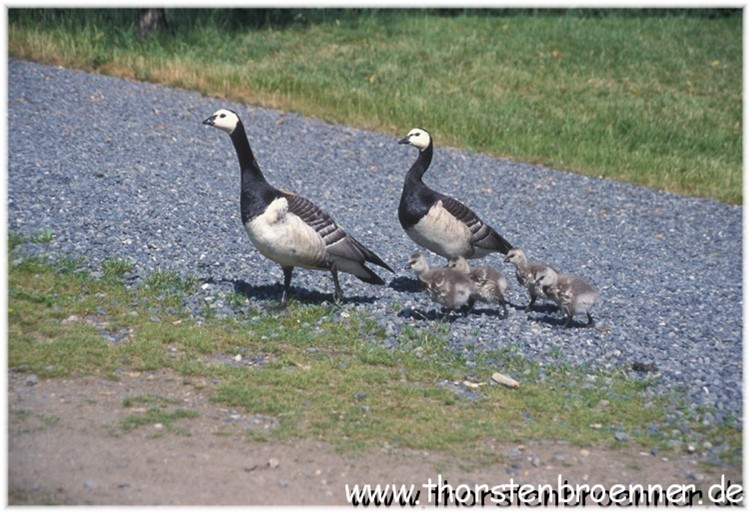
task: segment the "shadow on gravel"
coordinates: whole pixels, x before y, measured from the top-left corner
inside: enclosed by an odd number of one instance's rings
[[[270,302],[278,302],[281,298],[284,286],[280,283],[276,283],[272,285],[252,285],[242,280],[231,280],[235,293],[251,298],[266,300]],[[333,303],[333,293],[321,293],[317,291],[312,291],[294,286],[290,286],[288,298],[303,304],[313,304],[317,305],[324,302]],[[344,289],[344,294],[343,303],[371,303],[375,302],[376,298],[372,296],[347,296]]]
[[[558,316],[553,316],[546,314],[545,316],[536,318],[535,321],[545,323],[562,328],[565,322],[565,318]],[[578,321],[574,318],[571,322],[567,329],[585,329],[594,328],[595,324],[592,326],[588,326],[584,321]]]
[[[444,311],[439,307],[428,310],[417,309],[409,307],[405,307],[399,311],[398,316],[402,318],[409,318],[424,321],[434,321],[450,323],[475,316],[481,316],[496,317],[500,322],[506,319],[502,317],[501,310],[486,308],[474,308],[465,315],[457,311]]]
[[[418,279],[403,276],[399,276],[391,280],[388,287],[400,292],[418,293],[422,291],[421,285]]]

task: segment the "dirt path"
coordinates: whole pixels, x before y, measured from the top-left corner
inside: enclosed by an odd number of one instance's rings
[[[674,458],[642,452],[636,447],[616,451],[593,447],[585,449],[551,442],[522,446],[510,444],[495,447],[507,456],[505,463],[479,467],[471,461],[452,460],[441,454],[417,451],[372,449],[364,453],[341,453],[329,444],[314,440],[288,442],[252,440],[246,430],[272,428],[274,420],[230,410],[209,401],[211,382],[185,384],[183,377],[165,372],[123,374],[119,382],[93,377],[66,379],[37,379],[24,373],[9,372],[9,504],[180,505],[347,505],[344,484],[406,483],[420,486],[441,474],[450,484],[505,484],[512,478],[518,483],[556,483],[559,474],[573,484],[689,483],[705,489],[720,480],[722,473],[734,483],[742,481],[740,468],[707,466],[695,456]],[[144,414],[149,404],[122,405],[125,398],[147,395],[169,398],[170,407],[195,411],[199,416],[174,422],[179,432],[162,425],[148,424],[125,432],[119,421],[124,417]]]

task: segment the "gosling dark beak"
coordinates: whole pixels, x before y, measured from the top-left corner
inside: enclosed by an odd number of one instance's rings
[[[398,141],[399,144],[409,144],[409,136],[407,136]]]
[[[214,126],[216,117],[216,115],[213,115],[203,121],[202,124],[208,125],[210,126]]]
[[[509,258],[510,257],[506,256],[503,261],[505,262],[509,262]]]

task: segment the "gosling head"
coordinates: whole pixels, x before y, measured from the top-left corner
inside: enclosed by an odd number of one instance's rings
[[[466,259],[462,256],[457,256],[456,258],[451,260],[448,264],[448,268],[451,268],[463,274],[468,275],[471,271],[470,267]]]
[[[421,151],[425,149],[430,145],[431,141],[431,137],[429,133],[425,130],[420,128],[414,128],[403,138],[399,140],[399,144],[409,144],[415,147]]]
[[[231,135],[238,125],[241,124],[239,117],[234,111],[227,109],[220,109],[201,123],[218,128]]]
[[[556,271],[549,267],[545,267],[536,272],[534,277],[534,281],[537,287],[544,289],[544,287],[552,286],[557,284],[557,280],[558,276]]]
[[[527,261],[526,256],[524,252],[521,248],[513,248],[509,250],[504,259],[505,262],[510,262],[516,265],[525,265]]]
[[[406,265],[406,268],[410,268],[418,274],[420,274],[429,269],[428,263],[425,258],[419,251],[415,251],[410,257]]]

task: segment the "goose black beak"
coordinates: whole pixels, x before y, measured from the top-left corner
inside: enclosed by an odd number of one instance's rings
[[[409,136],[406,136],[398,141],[398,144],[409,144]]]
[[[202,124],[208,125],[210,126],[214,126],[216,117],[216,115],[213,115],[203,121]]]
[[[510,261],[508,256],[506,256],[503,261],[505,262],[509,262]]]

